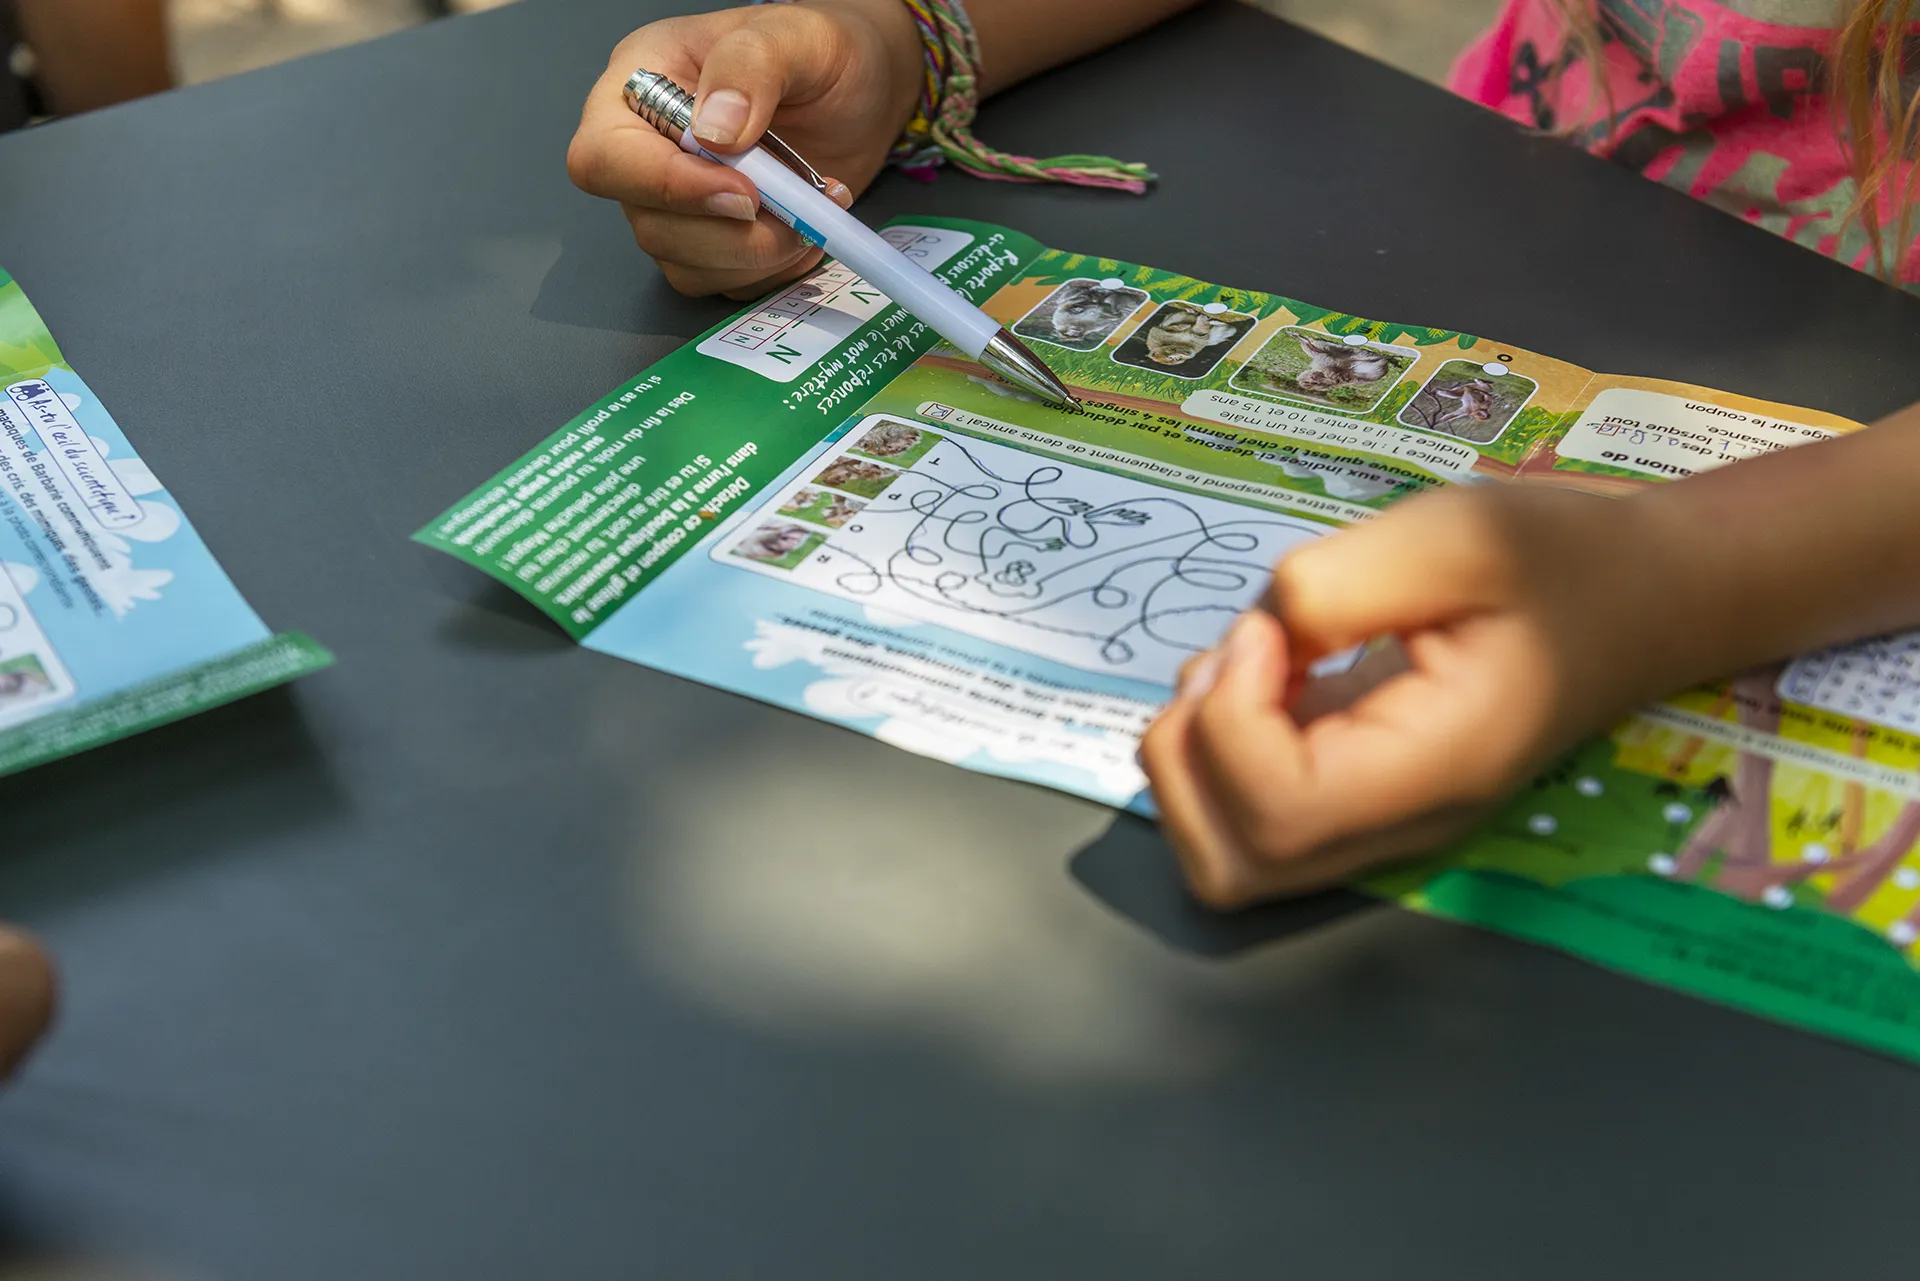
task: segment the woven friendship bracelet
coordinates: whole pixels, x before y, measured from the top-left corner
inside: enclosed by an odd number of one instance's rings
[[[1069,154],[1037,159],[989,148],[971,130],[978,107],[979,42],[961,0],[901,0],[913,16],[923,44],[924,76],[920,104],[889,154],[889,163],[916,178],[930,181],[936,168],[947,162],[973,175],[990,180],[1022,182],[1050,182],[1143,194],[1156,176],[1144,165],[1095,155]],[[797,0],[752,0],[754,4],[793,3]]]

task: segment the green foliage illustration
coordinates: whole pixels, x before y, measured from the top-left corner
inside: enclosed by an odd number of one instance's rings
[[[1480,339],[1457,331],[1427,327],[1391,325],[1278,295],[1249,290],[1228,289],[1182,275],[1110,259],[1051,250],[1038,258],[1022,275],[1027,282],[1053,287],[1075,278],[1117,279],[1127,286],[1149,291],[1156,304],[1174,300],[1203,303],[1218,301],[1235,310],[1265,318],[1284,310],[1303,326],[1319,325],[1337,336],[1360,335],[1371,341],[1428,347],[1452,344],[1470,350]]]
[[[67,368],[61,353],[37,312],[19,285],[8,277],[0,285],[0,364],[15,379],[41,378],[55,366]]]

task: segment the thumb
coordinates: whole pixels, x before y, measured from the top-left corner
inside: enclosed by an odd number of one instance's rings
[[[746,149],[759,139],[783,100],[815,92],[837,60],[830,27],[816,12],[779,6],[754,15],[753,20],[728,32],[713,43],[702,62],[691,127],[695,138],[712,149],[731,153]]]
[[[1451,490],[1414,498],[1371,520],[1300,547],[1278,563],[1268,595],[1268,608],[1283,624],[1296,649],[1295,660],[1302,666],[1382,636],[1416,631],[1490,608],[1506,595],[1511,561],[1503,550],[1507,543],[1489,507],[1470,490]]]

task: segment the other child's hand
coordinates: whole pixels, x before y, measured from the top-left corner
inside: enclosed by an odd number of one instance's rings
[[[0,1080],[9,1077],[44,1032],[53,1015],[56,984],[51,961],[32,939],[16,930],[0,926]]]
[[[1302,548],[1280,561],[1265,605],[1241,617],[1218,648],[1188,663],[1177,696],[1146,734],[1141,753],[1167,832],[1195,894],[1211,905],[1229,907],[1336,883],[1372,866],[1427,851],[1461,835],[1562,751],[1664,692],[1655,620],[1645,607],[1658,580],[1657,541],[1636,524],[1636,503],[1562,490],[1491,484],[1422,496],[1366,523]],[[1386,634],[1399,640],[1399,668],[1344,707],[1311,719],[1295,701],[1309,664]]]

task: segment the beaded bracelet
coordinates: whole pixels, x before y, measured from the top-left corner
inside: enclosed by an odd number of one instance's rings
[[[1038,159],[995,150],[980,142],[971,130],[978,107],[979,42],[961,0],[902,0],[915,19],[924,50],[924,82],[916,113],[890,151],[889,163],[920,180],[931,180],[936,168],[946,162],[983,179],[1019,182],[1050,182],[1143,194],[1156,177],[1145,165],[1095,155],[1071,154]],[[797,0],[752,0],[754,4],[793,3]]]

